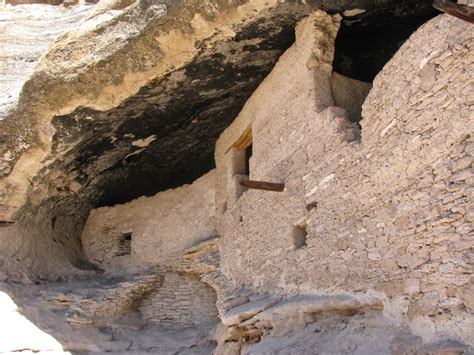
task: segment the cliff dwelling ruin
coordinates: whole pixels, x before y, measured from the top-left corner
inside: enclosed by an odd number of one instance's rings
[[[470,354],[474,352],[474,79],[474,2],[467,0],[338,0],[139,0],[133,1],[5,0],[0,9],[0,353],[141,354]]]

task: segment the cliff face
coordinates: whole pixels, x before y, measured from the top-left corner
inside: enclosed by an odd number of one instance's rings
[[[388,353],[469,351],[473,347],[472,258],[472,146],[473,118],[470,109],[473,35],[469,23],[443,14],[413,31],[434,15],[429,2],[345,1],[219,1],[175,1],[101,2],[97,6],[47,7],[37,20],[55,22],[46,34],[30,40],[39,45],[24,51],[12,39],[4,49],[7,66],[0,73],[8,88],[0,128],[0,242],[0,284],[24,309],[26,315],[72,351],[122,351],[211,353],[318,352]],[[3,6],[1,14],[14,26],[32,26],[27,10],[43,5]],[[243,186],[248,179],[280,185],[282,191],[259,191]],[[17,39],[26,39],[23,31],[12,30]],[[70,25],[73,29],[50,41]],[[22,88],[17,104],[14,93]]]
[[[53,43],[23,87],[17,108],[1,121],[0,218],[7,226],[16,221],[12,232],[27,239],[23,244],[34,249],[25,253],[55,254],[52,259],[65,261],[51,268],[43,263],[27,266],[40,275],[42,268],[47,268],[42,276],[62,276],[85,266],[79,242],[80,232],[90,208],[124,202],[143,195],[148,195],[192,181],[213,167],[214,144],[221,132],[235,118],[247,99],[294,40],[294,26],[298,20],[316,8],[345,13],[335,58],[339,72],[364,80],[372,80],[374,74],[417,26],[433,15],[431,4],[410,1],[389,3],[375,1],[359,2],[309,2],[245,1],[205,3],[195,2],[160,1],[156,2],[105,2],[100,4],[72,31],[65,33]],[[8,255],[16,254],[14,243],[4,253]],[[365,38],[373,44],[367,49]]]
[[[0,50],[0,82],[2,89],[0,93],[0,120],[5,119],[15,109],[23,84],[33,73],[36,65],[51,43],[58,35],[72,28],[87,16],[92,11],[92,6],[77,6],[70,8],[37,5],[16,7],[0,5],[0,39],[2,43]]]
[[[396,47],[426,18],[432,15],[429,4],[400,3],[395,14],[393,3],[381,8],[377,1],[333,5],[316,2],[306,5],[290,2],[243,2],[210,4],[163,2],[136,4],[123,8],[124,4],[110,4],[100,7],[73,31],[63,36],[54,43],[24,87],[18,109],[2,122],[3,158],[1,165],[3,194],[1,218],[8,221],[26,201],[28,185],[15,169],[22,170],[22,174],[43,181],[48,178],[52,170],[64,170],[67,179],[54,185],[62,184],[66,194],[71,183],[94,205],[106,205],[130,200],[144,194],[150,195],[169,187],[192,181],[212,165],[213,144],[219,134],[235,117],[246,100],[283,52],[294,40],[293,28],[297,20],[318,6],[337,12],[364,4],[364,12],[356,17],[348,17],[345,32],[360,33],[359,44],[364,34],[372,34],[375,49],[381,46],[379,38],[373,32],[392,26],[390,43]],[[341,38],[341,69],[351,70],[351,58],[359,64],[364,56],[351,55],[347,41],[358,43],[349,36]],[[154,134],[157,138],[142,155],[138,153],[140,139],[150,139]],[[382,64],[391,53],[379,53],[371,58]],[[37,191],[40,200],[47,199],[53,193]],[[155,160],[147,158],[147,152],[156,146],[162,147],[152,153]],[[114,188],[127,181],[128,192]],[[388,23],[385,18],[391,14],[398,16]]]

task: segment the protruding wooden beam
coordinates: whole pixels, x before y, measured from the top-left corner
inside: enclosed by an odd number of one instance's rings
[[[280,192],[284,191],[285,185],[281,183],[274,183],[261,181],[247,180],[241,180],[240,183],[243,186],[252,189]]]
[[[459,4],[452,0],[434,0],[433,5],[436,9],[469,22],[474,24],[474,7],[466,5]]]
[[[12,221],[4,220],[0,220],[0,227],[7,227],[14,224],[16,222]]]

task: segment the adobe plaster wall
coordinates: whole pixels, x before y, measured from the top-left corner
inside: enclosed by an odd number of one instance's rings
[[[386,296],[385,313],[400,322],[408,321],[415,333],[430,342],[446,335],[472,345],[474,321],[473,286],[473,174],[474,124],[472,108],[473,96],[471,74],[474,68],[473,33],[469,23],[446,15],[437,17],[420,28],[378,75],[363,107],[361,129],[349,120],[346,110],[337,106],[331,89],[332,61],[339,18],[316,12],[297,26],[296,43],[282,56],[272,72],[253,94],[236,120],[221,136],[216,147],[217,181],[216,193],[217,223],[220,238],[221,267],[226,275],[241,285],[276,293],[348,292],[353,293],[379,292]],[[238,186],[241,152],[229,148],[251,123],[253,138],[253,154],[250,160],[250,179],[282,183],[286,186],[283,193],[253,190],[244,191]],[[307,234],[305,243],[295,245],[294,237],[300,238],[305,229]]]
[[[215,236],[214,207],[215,196],[214,191],[215,173],[212,171],[197,180],[193,184],[162,192],[152,197],[142,197],[126,204],[100,208],[91,211],[82,235],[82,241],[85,253],[89,260],[104,269],[129,268],[135,266],[158,265],[164,266],[170,261],[174,260],[186,249],[199,242]],[[131,251],[128,255],[121,249],[130,235],[130,243]]]

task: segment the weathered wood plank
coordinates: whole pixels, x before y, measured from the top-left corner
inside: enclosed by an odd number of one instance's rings
[[[446,13],[474,24],[474,7],[459,4],[451,0],[434,0],[433,5],[435,8]]]
[[[244,131],[238,139],[227,149],[225,153],[226,153],[231,150],[230,149],[234,148],[240,150],[244,150],[253,143],[252,142],[253,137],[252,136],[252,127],[250,124]]]
[[[249,180],[241,180],[240,183],[243,186],[252,189],[281,192],[284,191],[285,185],[281,183],[274,183],[261,181]]]

